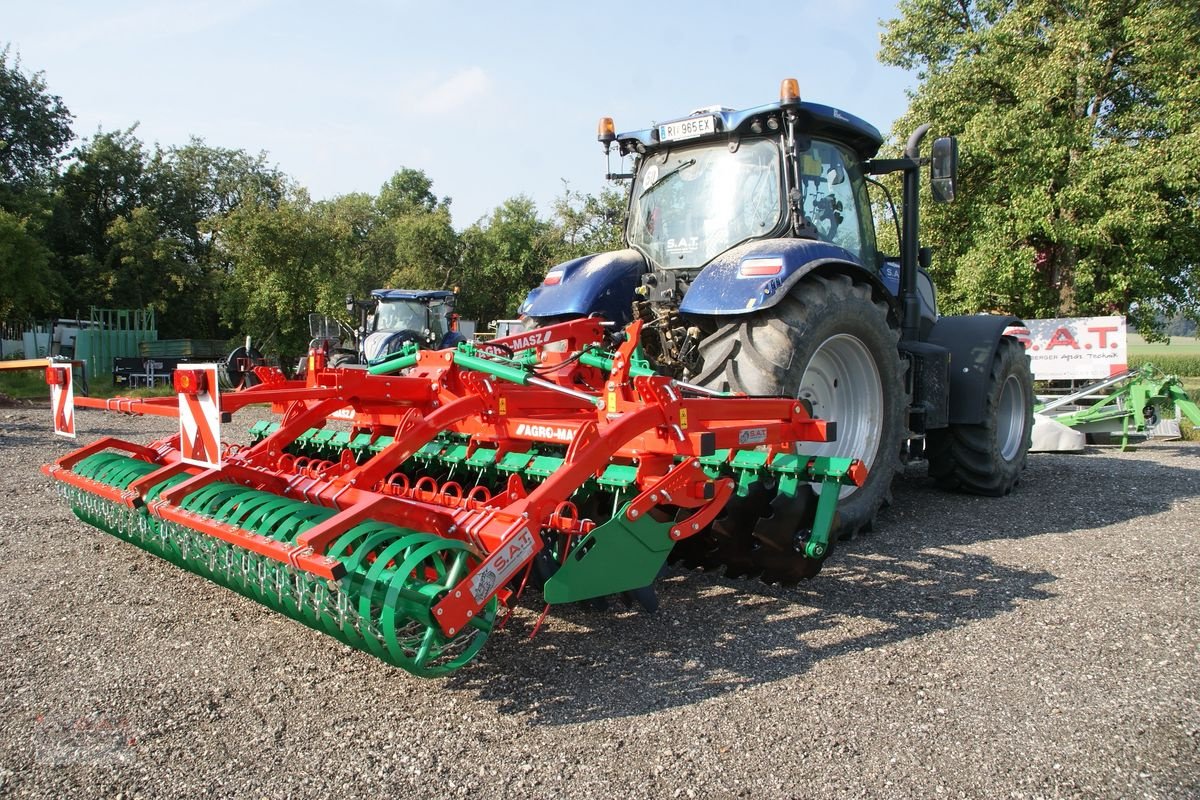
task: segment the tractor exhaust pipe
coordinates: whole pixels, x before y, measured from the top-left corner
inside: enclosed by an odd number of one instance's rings
[[[903,315],[901,339],[905,341],[916,341],[919,337],[920,304],[917,283],[917,272],[919,264],[919,206],[920,144],[932,125],[926,122],[914,130],[907,141],[904,155],[914,164],[909,168],[905,168],[903,176],[903,215],[902,220],[904,241],[901,254],[900,299]]]

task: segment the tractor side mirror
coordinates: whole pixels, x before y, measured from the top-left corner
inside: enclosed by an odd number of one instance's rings
[[[954,201],[955,195],[958,155],[957,140],[953,137],[940,137],[934,141],[930,163],[931,175],[931,189],[934,202],[949,203]]]
[[[345,307],[348,314],[352,316],[354,315],[357,304],[353,295],[347,294],[345,298]]]

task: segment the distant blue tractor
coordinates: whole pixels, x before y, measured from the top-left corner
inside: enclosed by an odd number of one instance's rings
[[[370,299],[360,300],[347,295],[346,310],[357,323],[354,329],[335,323],[332,327],[329,320],[318,315],[310,324],[313,340],[327,342],[329,364],[333,367],[369,363],[400,350],[406,343],[415,342],[421,349],[443,349],[467,340],[458,330],[458,316],[454,311],[456,293],[446,290],[377,289],[370,292]]]
[[[958,146],[952,137],[935,140],[930,159],[919,155],[928,124],[914,131],[901,158],[876,158],[884,138],[873,126],[841,110],[801,101],[795,80],[784,80],[779,102],[740,111],[712,107],[649,129],[617,134],[610,118],[602,119],[598,138],[606,150],[633,157],[632,173],[608,177],[631,180],[624,250],[589,256],[555,266],[519,309],[531,325],[597,313],[617,323],[643,320],[642,346],[657,368],[715,390],[796,397],[809,403],[818,416],[836,423],[837,441],[804,450],[810,454],[861,457],[871,471],[865,486],[847,489],[838,507],[843,535],[871,526],[903,460],[926,457],[930,474],[946,487],[987,495],[1006,495],[1017,482],[1029,447],[1034,395],[1028,359],[1018,341],[1003,332],[1018,320],[1008,315],[938,316],[928,251],[918,244],[919,169],[930,164],[934,201],[954,199]],[[710,567],[723,563],[729,573],[801,578],[809,567],[795,552],[813,504],[790,502],[768,482],[743,488],[705,543],[693,536],[683,557]],[[896,219],[901,254],[893,258],[878,252],[869,183],[875,186]],[[872,176],[896,172],[902,175],[903,217],[898,217],[888,192]]]

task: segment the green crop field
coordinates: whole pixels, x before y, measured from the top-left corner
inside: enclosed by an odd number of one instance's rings
[[[1200,378],[1200,340],[1195,337],[1171,337],[1170,343],[1147,343],[1140,335],[1130,334],[1128,338],[1129,358],[1130,366],[1136,366],[1149,361],[1165,372],[1187,378]],[[1195,383],[1184,380],[1190,391],[1196,388]]]

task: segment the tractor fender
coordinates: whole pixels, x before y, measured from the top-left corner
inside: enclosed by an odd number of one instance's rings
[[[934,324],[928,342],[945,348],[950,352],[949,420],[950,424],[978,424],[984,421],[986,414],[986,403],[993,360],[1006,327],[1023,324],[1016,316],[981,314],[976,315],[940,317]]]
[[[362,357],[366,363],[370,363],[387,355],[399,351],[403,345],[409,342],[423,343],[420,332],[413,330],[391,331],[374,331],[367,335],[362,344]]]
[[[842,247],[816,240],[792,239],[774,239],[748,242],[723,253],[705,266],[692,282],[680,306],[680,313],[691,315],[723,316],[742,315],[773,307],[803,278],[816,270],[848,274],[871,285],[878,300],[882,299],[894,308],[896,300],[877,275],[864,267],[856,256]]]
[[[541,285],[530,292],[518,310],[518,315],[538,318],[553,317],[562,315],[579,316],[600,313],[607,319],[623,325],[631,320],[633,300],[642,275],[649,270],[644,257],[632,248],[581,257],[552,267]]]

